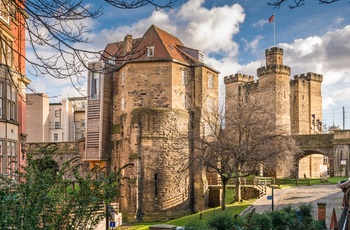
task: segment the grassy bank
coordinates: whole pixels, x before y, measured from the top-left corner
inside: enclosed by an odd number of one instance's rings
[[[169,221],[162,224],[169,224],[179,226],[185,226],[189,222],[200,219],[206,220],[212,218],[217,213],[221,212],[221,208],[219,207],[217,208],[209,209],[205,211],[186,216],[181,218]],[[234,215],[239,214],[253,203],[256,199],[253,199],[241,202],[236,202],[232,204],[233,198],[234,193],[232,189],[228,189],[227,192],[226,202],[227,206],[225,212],[231,213],[229,215]],[[327,178],[327,180],[317,179],[309,179],[309,182],[310,186],[315,185],[322,185],[337,184],[340,180],[345,180],[348,178],[340,177],[334,177],[330,178]],[[127,227],[127,229],[136,230],[148,230],[150,226],[159,223],[140,223],[132,226]],[[290,180],[290,183],[288,184],[281,185],[281,188],[286,188],[296,186],[294,181]],[[299,179],[300,184],[306,184],[308,179]]]
[[[211,218],[217,213],[222,212],[220,207],[217,208],[209,209],[205,211],[186,216],[181,218],[169,221],[164,224],[167,224],[179,226],[185,226],[188,222],[202,218],[203,219],[207,219]],[[249,200],[241,202],[237,202],[233,204],[227,205],[225,212],[229,213],[232,215],[240,214],[243,210],[247,208],[255,199],[251,199],[253,200]],[[129,228],[127,229],[136,230],[148,230],[150,225],[158,224],[156,223],[139,223],[141,224],[136,224]]]

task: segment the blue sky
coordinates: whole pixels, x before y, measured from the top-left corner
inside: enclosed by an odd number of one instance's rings
[[[273,23],[268,23],[268,18],[275,13],[275,26],[276,46],[284,48],[284,64],[292,67],[292,76],[303,73],[312,72],[323,74],[324,80],[322,84],[323,106],[323,123],[329,125],[335,124],[342,127],[342,107],[345,106],[346,116],[346,128],[350,128],[350,3],[345,0],[341,0],[332,4],[322,5],[316,0],[308,0],[304,6],[291,10],[287,6],[294,1],[288,1],[279,9],[274,9],[264,0],[225,0],[192,0],[188,1],[178,0],[172,9],[156,11],[150,6],[132,10],[122,10],[103,5],[106,13],[98,20],[84,22],[90,26],[91,32],[87,36],[91,42],[88,46],[89,49],[102,50],[108,43],[122,40],[126,34],[132,34],[134,38],[142,36],[149,26],[153,24],[176,36],[187,46],[201,50],[206,54],[205,62],[221,72],[220,83],[224,76],[239,72],[256,76],[256,69],[264,64],[264,50],[274,45],[274,28]],[[38,92],[44,92],[53,95],[59,94],[62,96],[50,100],[57,103],[62,97],[78,96],[70,86],[69,81],[60,81],[47,78],[42,79],[33,79],[32,84]],[[98,1],[90,1],[90,4],[95,5]],[[220,91],[224,92],[222,83]]]

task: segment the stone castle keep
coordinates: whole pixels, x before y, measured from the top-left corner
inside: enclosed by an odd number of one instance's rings
[[[130,220],[163,220],[205,209],[208,205],[208,192],[206,171],[196,159],[199,153],[199,136],[205,134],[205,128],[202,124],[202,114],[211,108],[218,99],[218,71],[203,62],[204,54],[200,51],[185,46],[179,39],[155,26],[151,26],[141,38],[134,38],[130,35],[125,36],[124,41],[107,44],[101,61],[89,63],[85,150],[84,160],[89,162],[91,167],[97,164],[113,169],[119,169],[128,164],[134,164],[123,169],[122,174],[129,179],[124,181],[121,189],[120,208]],[[258,81],[254,81],[254,77],[240,74],[225,77],[226,95],[231,96],[248,93],[261,97],[275,112],[276,123],[285,127],[285,134],[307,134],[320,132],[322,118],[321,89],[322,75],[311,73],[296,76],[290,81],[290,67],[283,65],[283,50],[275,47],[266,50],[266,66],[258,69],[257,73]]]
[[[253,76],[249,76],[241,74],[237,74],[225,77],[224,81],[226,88],[226,102],[242,94],[250,94],[262,99],[275,115],[276,124],[284,128],[285,134],[309,134],[320,133],[322,130],[322,105],[321,84],[323,79],[322,75],[310,72],[308,73],[294,76],[293,80],[290,79],[291,70],[290,67],[283,64],[283,49],[275,47],[265,50],[266,61],[266,65],[257,69],[257,75],[258,81],[255,81]]]
[[[313,134],[317,134],[322,132],[322,105],[321,84],[323,79],[322,75],[310,72],[305,74],[297,75],[291,80],[291,71],[290,67],[283,64],[283,49],[275,47],[265,50],[266,65],[257,69],[257,82],[254,77],[238,73],[224,78],[224,82],[226,87],[226,95],[225,102],[230,104],[232,100],[237,100],[240,96],[248,94],[257,97],[265,103],[274,116],[276,126],[284,133],[290,135]],[[308,157],[300,159],[299,164],[298,173],[299,177],[319,177],[321,173],[327,173],[327,165],[324,165],[323,155],[319,154],[313,154]],[[284,173],[280,171],[276,171],[275,177],[285,177]]]

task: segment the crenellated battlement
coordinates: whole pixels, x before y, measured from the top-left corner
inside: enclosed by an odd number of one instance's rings
[[[294,81],[295,80],[301,79],[309,81],[311,80],[312,81],[322,82],[323,80],[323,75],[311,72],[307,72],[309,73],[304,73],[299,75],[295,75],[294,77]]]
[[[235,82],[247,83],[251,83],[254,82],[254,76],[250,76],[245,74],[237,73],[236,74],[227,76],[224,77],[224,83],[227,84]]]
[[[275,47],[270,48],[265,50],[265,55],[268,56],[274,54],[278,54],[283,55],[283,49],[281,48]]]
[[[263,76],[261,75],[274,74],[283,74],[290,75],[291,70],[290,67],[285,65],[272,64],[270,65],[264,66],[257,69],[257,73],[258,77]]]

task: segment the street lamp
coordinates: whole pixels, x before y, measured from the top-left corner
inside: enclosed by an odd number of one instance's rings
[[[25,149],[27,134],[23,133],[21,133],[20,136],[21,147],[22,159],[23,161],[25,158]]]

